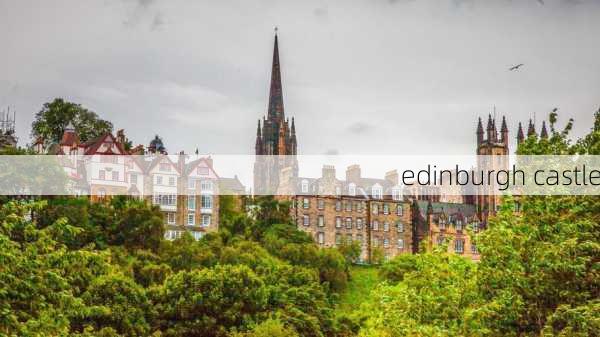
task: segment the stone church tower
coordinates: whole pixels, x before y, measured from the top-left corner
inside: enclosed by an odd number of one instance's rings
[[[276,33],[275,35],[268,108],[267,115],[261,122],[260,118],[258,123],[255,147],[256,160],[254,166],[254,194],[277,194],[279,187],[280,175],[284,173],[293,178],[297,177],[298,167],[296,158],[297,146],[294,118],[290,122],[285,116],[284,109],[281,73],[278,46],[278,37]]]
[[[506,118],[503,116],[499,134],[496,127],[496,119],[489,115],[485,134],[483,127],[481,118],[479,118],[476,134],[477,136],[477,156],[485,156],[486,160],[483,160],[484,157],[478,157],[478,168],[481,170],[497,170],[501,169],[508,170],[509,140]],[[486,222],[489,216],[495,214],[497,206],[500,204],[500,196],[492,194],[494,187],[484,186],[479,186],[479,191],[476,197],[476,203],[480,220]],[[492,157],[498,155],[498,160]]]

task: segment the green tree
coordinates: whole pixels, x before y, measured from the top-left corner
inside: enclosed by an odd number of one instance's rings
[[[344,256],[347,265],[355,263],[359,260],[361,252],[361,245],[359,241],[354,240],[342,240],[341,244],[337,246],[338,251]]]
[[[280,321],[276,319],[268,319],[253,327],[250,331],[242,333],[235,333],[231,334],[231,337],[298,337],[298,334],[293,328],[287,327]]]
[[[482,324],[475,319],[478,315],[475,304],[478,298],[475,275],[476,265],[468,259],[449,253],[425,252],[418,255],[401,255],[392,260],[393,266],[400,266],[403,271],[401,277],[394,273],[389,283],[381,284],[372,294],[372,299],[363,309],[363,314],[366,319],[360,334],[362,336],[478,336],[482,329]]]
[[[71,123],[78,134],[81,141],[86,141],[102,135],[108,132],[112,132],[113,126],[109,121],[100,119],[96,113],[85,108],[78,104],[67,101],[61,98],[56,98],[51,102],[45,103],[42,108],[35,116],[32,125],[31,138],[36,140],[39,136],[45,140],[46,145],[59,142],[67,126]]]
[[[219,265],[213,268],[180,272],[168,278],[157,297],[158,304],[157,309],[160,314],[160,325],[166,336],[226,336],[230,329],[235,327],[244,329],[261,320],[266,314],[268,291],[263,282],[252,270],[245,266]]]
[[[84,294],[83,292],[82,298],[86,306],[85,315],[81,321],[74,319],[73,324],[79,324],[82,326],[91,326],[97,329],[109,327],[113,328],[116,332],[125,336],[148,336],[150,329],[150,324],[153,314],[153,308],[147,296],[144,288],[137,284],[130,278],[126,276],[118,274],[107,274],[99,277],[93,280]]]

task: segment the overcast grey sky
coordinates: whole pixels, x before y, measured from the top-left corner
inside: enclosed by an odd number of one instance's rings
[[[477,116],[487,116],[495,104],[498,114],[508,114],[511,137],[516,136],[516,124],[536,114],[538,122],[554,107],[558,107],[562,121],[574,117],[576,136],[590,130],[593,113],[600,105],[600,1],[571,0],[473,1],[466,0],[260,1],[171,1],[150,0],[58,1],[0,0],[0,106],[10,105],[18,110],[17,129],[21,144],[29,142],[29,129],[34,115],[44,103],[58,96],[81,104],[113,122],[116,129],[123,128],[134,142],[147,144],[155,133],[162,136],[170,152],[199,148],[202,153],[252,154],[257,120],[266,112],[274,27],[278,25],[286,115],[296,117],[300,154],[342,153],[387,154],[429,153],[473,154]],[[526,65],[513,73],[506,69],[518,62]]]

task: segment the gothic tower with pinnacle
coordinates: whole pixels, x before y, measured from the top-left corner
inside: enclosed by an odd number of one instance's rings
[[[283,99],[282,82],[277,33],[275,33],[270,86],[267,116],[258,122],[255,146],[256,160],[254,166],[254,193],[258,195],[263,194],[276,194],[278,189],[280,176],[285,169],[290,169],[293,176],[297,176],[297,144],[294,119],[292,116],[291,123],[285,116]]]
[[[509,154],[509,139],[506,119],[503,115],[500,132],[497,132],[496,121],[490,114],[488,117],[487,126],[485,132],[483,126],[481,118],[479,118],[476,134],[477,136],[477,145],[478,165],[479,169],[490,170],[508,169],[508,163],[506,158]],[[480,220],[487,222],[489,215],[495,214],[497,206],[500,204],[500,197],[496,195],[487,186],[482,186],[476,197],[476,203],[478,210]],[[492,156],[503,156],[501,161],[491,160]]]

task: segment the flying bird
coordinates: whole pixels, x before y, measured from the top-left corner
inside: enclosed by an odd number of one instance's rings
[[[513,71],[518,69],[519,68],[525,64],[520,63],[522,64],[520,64],[516,65],[509,68],[509,71]]]

